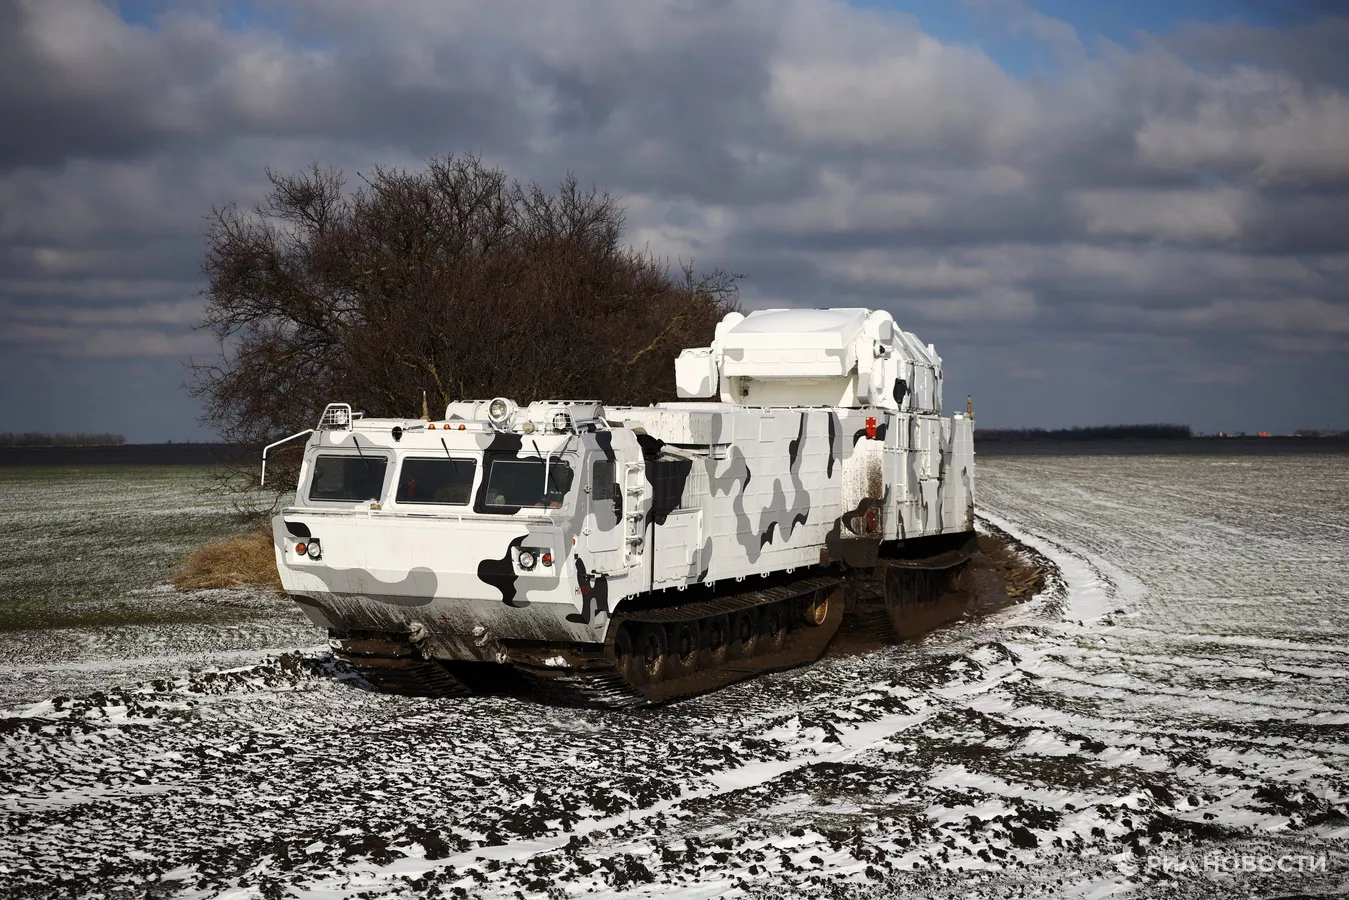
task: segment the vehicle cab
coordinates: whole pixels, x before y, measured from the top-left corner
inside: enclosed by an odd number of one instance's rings
[[[609,580],[639,584],[644,540],[641,453],[631,432],[609,426],[598,403],[536,403],[522,410],[504,398],[492,401],[450,404],[443,420],[363,418],[344,404],[329,404],[318,427],[309,432],[294,502],[274,518],[274,542],[283,585],[316,624],[338,631],[365,629],[407,630],[426,617],[425,628],[473,635],[475,628],[502,638],[601,640],[610,610]],[[521,614],[529,605],[552,609],[553,615]]]

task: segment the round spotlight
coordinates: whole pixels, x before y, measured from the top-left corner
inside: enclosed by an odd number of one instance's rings
[[[531,570],[535,567],[537,560],[534,551],[526,549],[521,549],[517,557],[520,568],[526,570]]]
[[[562,433],[570,430],[571,424],[571,418],[567,412],[556,412],[552,420],[552,427],[555,432]]]
[[[489,421],[496,425],[502,425],[508,420],[513,411],[511,401],[506,398],[500,397],[491,400],[488,407],[488,415]]]
[[[306,551],[305,551],[309,558],[317,560],[321,557],[321,546],[317,540],[311,540],[308,544]]]

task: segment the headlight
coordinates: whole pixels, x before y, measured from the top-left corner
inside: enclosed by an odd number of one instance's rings
[[[499,397],[494,399],[489,403],[488,410],[488,418],[491,423],[498,426],[505,424],[510,417],[513,411],[513,405],[511,401],[506,398]]]
[[[554,432],[563,433],[569,430],[571,425],[571,417],[565,412],[557,412],[552,419],[552,425]]]
[[[537,560],[534,551],[527,549],[521,549],[517,557],[520,568],[526,570],[531,570],[535,567]]]
[[[316,560],[321,558],[322,553],[319,541],[315,539],[311,539],[308,543],[305,551],[309,558]]]

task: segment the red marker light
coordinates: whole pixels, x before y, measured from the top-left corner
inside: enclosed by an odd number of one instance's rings
[[[466,430],[466,426],[463,424],[458,425],[458,430],[462,431]]]
[[[541,558],[541,561],[544,566],[551,566],[553,562],[553,558],[551,553],[544,553]]]
[[[303,555],[307,552],[307,547],[305,543],[302,542],[295,545],[295,550],[297,554]]]
[[[875,417],[868,417],[866,420],[866,434],[868,439],[875,439],[877,434],[877,423]]]

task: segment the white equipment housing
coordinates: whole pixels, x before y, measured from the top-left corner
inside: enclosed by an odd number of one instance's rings
[[[718,325],[712,347],[685,349],[676,360],[676,384],[680,398],[707,399],[719,396],[723,402],[749,406],[795,406],[876,407],[883,410],[936,414],[942,407],[941,361],[932,346],[899,329],[888,312],[845,307],[841,309],[776,309],[729,315]]]

